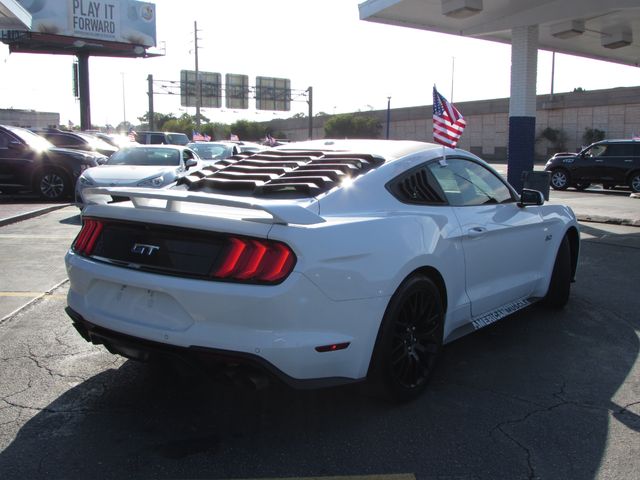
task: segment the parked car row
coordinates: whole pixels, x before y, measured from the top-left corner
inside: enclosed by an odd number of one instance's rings
[[[185,133],[137,131],[134,142],[130,136],[104,134],[97,132],[75,132],[50,129],[35,132],[24,128],[9,126],[0,126],[0,193],[32,192],[52,202],[75,195],[76,204],[80,207],[84,205],[81,192],[88,186],[110,186],[114,185],[164,187],[188,172],[245,151],[255,151],[265,147],[245,142],[201,142],[187,144],[189,140]],[[105,169],[96,169],[103,164]]]
[[[107,160],[106,156],[99,152],[55,147],[49,140],[26,129],[12,126],[0,126],[0,190],[4,193],[15,193],[23,191],[35,192],[47,200],[57,200],[72,195],[75,183],[82,172],[91,167],[96,167]]]

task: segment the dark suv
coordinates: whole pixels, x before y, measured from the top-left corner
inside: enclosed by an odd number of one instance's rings
[[[66,148],[77,150],[91,151],[100,153],[109,157],[119,149],[105,142],[104,140],[90,134],[82,132],[69,132],[51,129],[44,131],[37,131],[36,133],[45,138],[57,147]]]
[[[630,187],[633,192],[640,192],[640,141],[634,140],[604,140],[590,145],[577,154],[559,153],[550,158],[546,163],[545,170],[551,172],[551,187],[557,190],[564,190],[571,186],[581,191],[593,183],[602,184],[603,188],[607,189],[622,185]]]
[[[5,193],[16,193],[22,191],[32,191],[49,200],[58,200],[73,194],[75,183],[81,172],[88,168],[105,162],[108,158],[102,154],[54,147],[50,142],[29,130],[17,127],[0,125],[0,192]]]

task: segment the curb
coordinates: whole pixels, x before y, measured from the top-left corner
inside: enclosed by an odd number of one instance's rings
[[[0,227],[21,221],[39,216],[59,209],[67,207],[73,205],[70,203],[55,205],[43,208],[30,211],[10,217],[0,219]]]
[[[576,214],[577,220],[581,222],[587,222],[619,225],[636,227],[640,227],[640,220],[632,220],[624,218],[620,218],[605,216],[582,214]]]

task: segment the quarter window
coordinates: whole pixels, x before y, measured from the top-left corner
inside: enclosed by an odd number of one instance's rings
[[[501,179],[485,167],[473,161],[464,159],[446,159],[448,160],[429,163],[429,168],[444,192],[450,205],[455,206],[467,206],[504,203],[514,201],[511,191]]]

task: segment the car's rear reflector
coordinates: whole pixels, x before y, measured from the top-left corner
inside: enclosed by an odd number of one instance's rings
[[[328,352],[342,350],[347,348],[350,344],[350,342],[342,342],[344,343],[333,344],[315,347],[316,352]]]

